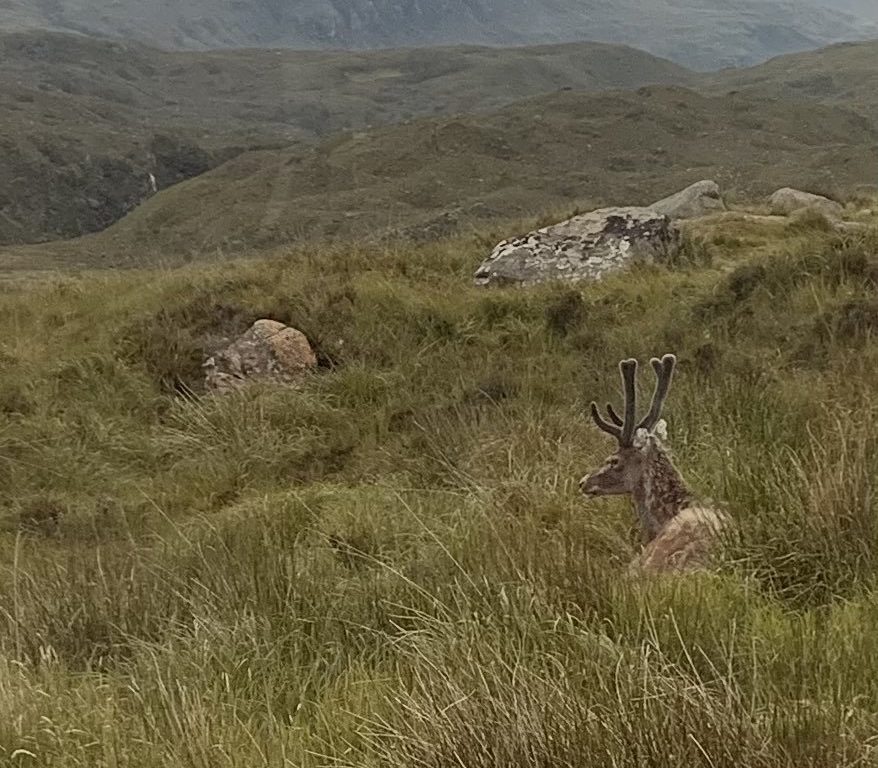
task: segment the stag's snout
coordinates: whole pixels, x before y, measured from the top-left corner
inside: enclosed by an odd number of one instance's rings
[[[589,474],[582,477],[579,482],[579,488],[581,493],[586,496],[593,496],[598,495],[598,488],[593,475]]]

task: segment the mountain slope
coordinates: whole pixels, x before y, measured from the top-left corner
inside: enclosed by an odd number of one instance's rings
[[[817,51],[780,57],[753,68],[725,72],[707,76],[699,82],[700,87],[717,92],[734,89],[765,98],[781,98],[814,99],[826,104],[833,104],[855,109],[878,123],[878,41],[840,44]]]
[[[136,44],[94,40],[81,36],[40,32],[0,36],[0,232],[0,243],[38,242],[103,230],[153,194],[151,173],[158,190],[197,175],[247,150],[288,147],[295,156],[307,144],[327,136],[427,116],[489,111],[518,99],[568,88],[589,91],[635,87],[646,82],[684,84],[718,97],[734,89],[769,104],[796,101],[805,124],[810,124],[809,100],[856,111],[878,123],[878,42],[836,45],[816,52],[781,57],[754,68],[701,75],[634,49],[598,44],[576,44],[512,49],[478,48],[416,49],[364,52],[221,51],[193,53],[162,52]],[[446,200],[415,215],[438,216],[456,205]],[[399,149],[389,144],[385,148],[390,163]],[[394,223],[386,210],[379,210],[384,225]],[[400,213],[396,220],[407,227],[408,214]],[[860,153],[869,157],[874,148],[864,145]],[[531,173],[527,160],[516,167]],[[341,232],[352,222],[340,222]]]
[[[159,193],[105,232],[76,241],[14,252],[8,259],[66,263],[141,264],[156,260],[208,258],[310,238],[360,238],[395,231],[417,238],[442,236],[481,220],[531,219],[544,211],[614,204],[645,204],[701,178],[715,178],[727,190],[754,196],[788,184],[830,189],[869,181],[878,176],[878,155],[866,151],[878,142],[878,133],[868,120],[852,112],[810,103],[767,101],[741,96],[707,97],[683,88],[656,87],[594,95],[561,93],[524,101],[484,116],[428,120],[330,140],[313,149],[249,152],[212,171]]]
[[[136,39],[168,48],[242,47],[353,48],[469,44],[513,45],[573,41],[585,39],[627,44],[703,69],[749,64],[779,54],[869,35],[865,21],[798,0],[625,0],[430,0],[310,0],[291,4],[268,0],[234,4],[213,0],[191,0],[184,4],[130,0],[5,0],[2,28],[40,27]]]
[[[104,228],[152,193],[152,173],[158,189],[202,172],[246,148],[296,144],[347,129],[357,129],[423,115],[478,111],[502,106],[515,99],[568,87],[591,90],[655,83],[685,83],[692,74],[677,65],[628,48],[596,44],[508,49],[465,48],[351,53],[258,51],[166,53],[131,43],[116,43],[72,35],[38,32],[0,36],[0,243],[26,242],[72,236]]]
[[[871,0],[817,0],[817,4],[832,10],[839,11],[863,18],[864,19],[878,22],[878,4]]]

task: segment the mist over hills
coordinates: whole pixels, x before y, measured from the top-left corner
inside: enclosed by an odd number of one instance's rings
[[[365,48],[464,44],[521,45],[590,40],[631,45],[701,70],[752,64],[778,54],[815,48],[834,42],[878,35],[868,19],[865,0],[609,0],[436,0],[426,3],[410,0],[317,0],[289,3],[267,0],[233,4],[212,0],[191,0],[181,3],[127,0],[57,0],[51,4],[33,0],[4,0],[0,29],[43,28],[134,39],[165,48],[272,47],[313,48]]]

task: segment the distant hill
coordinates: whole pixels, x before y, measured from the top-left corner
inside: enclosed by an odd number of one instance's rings
[[[546,180],[512,195],[507,177],[475,190],[467,160],[467,132],[462,133],[457,179],[424,203],[394,202],[390,191],[373,188],[356,163],[398,165],[410,146],[421,147],[417,131],[446,131],[443,121],[401,128],[388,139],[379,127],[423,118],[486,113],[520,100],[570,88],[579,93],[635,88],[645,83],[685,85],[716,98],[735,91],[751,116],[752,137],[745,136],[739,116],[720,98],[707,120],[712,132],[692,147],[703,163],[691,162],[670,136],[657,145],[674,154],[671,168],[726,168],[723,119],[731,120],[743,145],[751,139],[758,147],[829,127],[839,144],[860,149],[843,160],[858,165],[876,155],[875,143],[865,139],[872,127],[864,121],[848,136],[834,132],[833,125],[855,121],[853,112],[878,124],[878,42],[836,45],[816,52],[780,57],[754,68],[697,75],[673,63],[629,48],[594,43],[505,49],[470,47],[362,52],[270,51],[161,52],[141,45],[41,32],[0,35],[0,232],[0,244],[54,240],[106,229],[159,190],[204,173],[246,152],[239,162],[217,172],[231,174],[223,210],[248,207],[231,180],[242,172],[256,207],[263,195],[251,174],[255,150],[290,161],[303,175],[282,174],[284,185],[300,185],[294,216],[279,216],[294,229],[275,233],[276,223],[254,225],[260,238],[272,242],[302,231],[330,234],[415,225],[442,229],[479,201],[503,215],[576,200],[612,199],[623,177],[634,195],[639,193],[638,173],[648,177],[653,161],[643,164],[637,136],[651,141],[657,130],[646,121],[638,124],[641,96],[627,93],[628,110],[601,124],[596,113],[582,117],[611,154],[642,164],[624,174],[599,173],[592,158],[585,169],[552,159]],[[530,102],[493,117],[492,130],[507,141],[507,121],[536,136],[535,159],[525,154],[501,164],[506,175],[542,175],[539,158],[557,125],[552,115],[538,122]],[[314,180],[323,178],[319,165],[305,159],[313,155],[348,168],[350,189],[328,188],[337,221],[333,222]],[[849,169],[829,167],[821,173],[804,157],[812,141],[790,152],[790,175],[798,177],[804,165],[830,184],[833,174],[865,182]],[[426,173],[438,159],[426,151],[412,173]],[[225,248],[241,237],[220,232],[207,238]],[[810,102],[843,109],[833,121],[825,110],[811,110]],[[732,176],[734,185],[764,173],[757,168]],[[387,173],[394,186],[405,189],[408,175]],[[605,129],[627,137],[625,145],[599,133]],[[558,141],[579,147],[577,135],[563,134]],[[358,147],[349,157],[338,154],[338,147]],[[179,216],[189,216],[191,208],[180,201]],[[585,100],[595,110],[605,109],[602,101]],[[363,161],[358,154],[370,141],[372,148]],[[734,149],[746,160],[756,150]],[[321,140],[322,148],[311,153],[308,147]],[[429,186],[428,176],[412,183]]]
[[[835,104],[854,109],[878,122],[878,41],[858,43],[838,44],[819,51],[783,56],[756,67],[710,75],[700,81],[701,87],[718,92],[735,89],[764,98],[801,99],[814,99],[826,104]]]
[[[860,17],[867,20],[878,21],[878,4],[873,0],[816,0],[817,4],[831,10],[840,11]]]
[[[222,0],[187,0],[186,4],[165,0],[4,0],[0,29],[44,28],[133,39],[168,48],[271,47],[314,48],[365,48],[465,44],[517,45],[592,40],[631,45],[701,70],[752,64],[782,53],[816,48],[834,42],[878,35],[863,18],[839,12],[838,3],[847,2],[847,11],[858,12],[857,0],[613,0],[375,0],[313,0],[282,3],[275,0],[229,3]],[[820,7],[834,2],[835,8]]]
[[[361,237],[390,231],[418,238],[439,237],[484,220],[529,219],[542,212],[612,204],[644,204],[702,178],[713,178],[732,193],[756,195],[787,184],[825,191],[878,178],[878,154],[864,151],[878,142],[878,132],[867,119],[850,111],[808,103],[760,100],[745,95],[708,97],[683,88],[655,86],[636,91],[593,94],[561,93],[527,100],[483,116],[434,119],[332,139],[315,148],[247,152],[208,173],[160,192],[108,230],[81,240],[22,251],[16,258],[48,259],[66,263],[147,263],[152,259],[211,258],[313,237]]]
[[[635,87],[645,83],[686,83],[692,74],[678,65],[629,48],[597,44],[508,49],[468,48],[358,52],[229,51],[201,53],[165,53],[136,44],[101,41],[73,35],[38,32],[0,35],[0,239],[0,243],[27,242],[73,236],[107,227],[152,193],[151,173],[158,189],[200,173],[248,148],[295,145],[344,130],[365,128],[420,116],[486,110],[564,87],[588,90]]]

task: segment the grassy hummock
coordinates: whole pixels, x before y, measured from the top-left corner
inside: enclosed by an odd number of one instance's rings
[[[810,221],[757,223],[728,214],[696,227],[689,247],[673,267],[643,266],[597,285],[484,290],[470,280],[485,249],[476,237],[419,246],[312,246],[218,265],[60,277],[4,288],[0,301],[0,763],[18,766],[629,766],[855,766],[875,764],[878,700],[878,348],[878,241],[873,234],[840,236]],[[623,575],[636,543],[633,516],[625,500],[586,500],[576,482],[612,448],[585,416],[586,401],[617,397],[619,358],[678,354],[680,367],[665,411],[676,462],[693,487],[730,510],[737,528],[714,573],[639,582]],[[215,339],[242,331],[259,316],[290,323],[310,336],[322,366],[298,388],[255,386],[240,394],[212,398],[201,390],[203,350]]]

